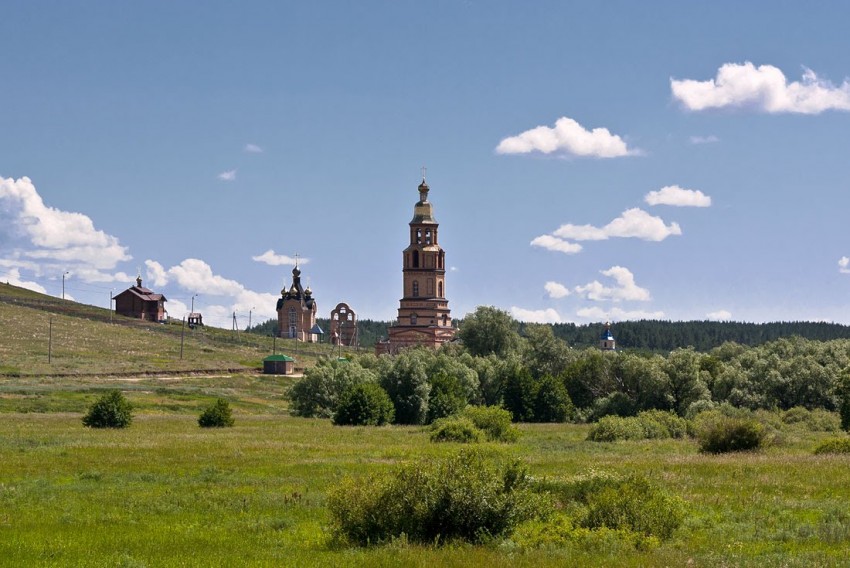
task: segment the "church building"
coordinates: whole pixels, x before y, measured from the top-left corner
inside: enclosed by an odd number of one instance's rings
[[[281,298],[277,301],[278,325],[278,337],[291,338],[306,342],[317,342],[316,325],[316,315],[318,308],[310,287],[303,289],[300,278],[301,272],[297,265],[292,270],[292,284],[288,290],[284,287],[281,291]]]
[[[395,353],[404,348],[421,345],[436,348],[454,338],[457,329],[453,328],[446,292],[445,251],[440,247],[438,237],[438,224],[433,215],[433,206],[428,200],[429,187],[423,175],[422,183],[418,186],[419,200],[414,206],[414,214],[409,226],[409,245],[403,252],[403,297],[400,301],[397,321],[389,330],[389,339],[376,344],[376,354]]]

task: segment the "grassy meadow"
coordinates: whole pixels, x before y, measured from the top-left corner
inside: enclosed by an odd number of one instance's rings
[[[558,547],[529,548],[512,539],[484,545],[420,546],[401,541],[377,548],[344,547],[333,540],[325,496],[342,478],[383,472],[402,462],[446,456],[460,449],[458,444],[431,444],[426,427],[333,427],[329,421],[290,417],[285,394],[295,379],[257,374],[261,359],[270,352],[270,339],[205,328],[186,335],[183,360],[179,358],[180,326],[109,322],[108,311],[53,299],[0,285],[0,297],[18,294],[22,302],[0,301],[0,566],[114,567],[241,566],[612,566],[850,566],[850,456],[813,455],[814,446],[835,434],[807,431],[803,425],[785,425],[776,444],[759,453],[701,455],[692,439],[675,439],[604,443],[586,441],[588,424],[521,425],[519,442],[479,444],[495,460],[522,459],[535,478],[564,479],[593,470],[642,474],[687,503],[687,518],[671,539],[651,550],[637,550],[613,537]],[[111,387],[121,389],[136,408],[134,423],[124,430],[84,429],[80,417],[97,397]],[[237,424],[231,429],[201,429],[196,422],[201,410],[220,396],[230,401]],[[300,364],[309,365],[328,346],[315,346],[315,352],[300,354]],[[52,362],[47,361],[48,321],[53,318]],[[285,342],[277,351],[294,352]]]
[[[345,548],[333,543],[325,501],[327,491],[344,476],[365,476],[406,460],[446,455],[460,446],[430,443],[425,427],[333,427],[329,421],[289,417],[283,395],[292,378],[250,375],[208,377],[116,379],[48,379],[5,378],[0,383],[0,566],[471,566],[544,566],[585,565],[659,566],[850,566],[850,486],[847,475],[850,457],[812,455],[813,446],[828,435],[789,425],[779,444],[759,453],[716,456],[699,454],[693,440],[600,443],[585,441],[588,425],[523,425],[521,440],[512,444],[481,444],[495,459],[522,458],[535,477],[564,478],[593,469],[624,473],[640,472],[688,502],[686,522],[671,539],[652,551],[637,551],[613,540],[588,547],[525,549],[509,542],[474,547],[466,545],[424,547],[400,543],[374,548]],[[125,430],[92,430],[81,426],[81,413],[104,388],[120,387],[138,410],[133,424]],[[200,429],[196,423],[200,409],[221,395],[232,404],[237,425],[229,429]],[[41,406],[33,412],[20,404],[28,396],[39,396]]]

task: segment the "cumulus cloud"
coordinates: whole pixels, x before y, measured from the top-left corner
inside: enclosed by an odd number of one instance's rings
[[[561,117],[556,122],[554,127],[540,126],[501,140],[496,149],[498,154],[525,154],[533,152],[539,152],[544,154],[561,153],[574,156],[583,157],[612,158],[639,154],[638,150],[629,148],[621,137],[613,134],[606,128],[586,129],[575,120],[567,117]]]
[[[789,83],[784,74],[779,68],[771,65],[756,66],[749,61],[743,64],[727,63],[719,68],[715,78],[704,81],[671,79],[671,88],[674,99],[678,100],[687,110],[698,111],[714,108],[735,107],[744,107],[767,113],[786,113],[817,114],[829,110],[850,111],[850,83],[846,79],[839,87],[821,78],[812,70],[805,69],[801,80]]]
[[[564,321],[558,313],[557,311],[551,308],[538,310],[530,310],[514,306],[512,306],[510,311],[513,317],[519,321],[531,323],[562,323]]]
[[[205,323],[216,326],[230,328],[233,313],[246,314],[251,310],[258,322],[275,316],[275,307],[278,296],[274,294],[257,292],[247,289],[243,284],[214,273],[211,266],[202,260],[189,258],[176,265],[166,269],[158,261],[146,260],[147,277],[156,287],[173,284],[191,294],[199,294],[206,298],[219,298],[219,301],[202,304],[196,300],[195,307],[197,311],[202,311]],[[178,299],[170,299],[166,307],[171,317],[179,318],[189,311],[185,302]]]
[[[91,218],[81,213],[64,211],[46,205],[30,179],[26,177],[18,179],[0,177],[0,231],[6,234],[9,250],[5,252],[7,265],[30,270],[39,275],[72,270],[88,281],[107,281],[115,276],[105,272],[113,269],[118,262],[131,259],[126,247],[122,246],[117,238],[95,228]]]
[[[9,284],[15,286],[31,290],[37,292],[45,294],[47,293],[46,289],[42,286],[35,282],[23,280],[21,277],[20,272],[18,268],[12,268],[4,273],[0,273],[0,282],[4,282]]]
[[[233,181],[236,179],[236,175],[237,169],[225,171],[217,175],[217,179],[224,181]]]
[[[307,264],[309,259],[300,257],[296,258],[275,253],[273,249],[270,249],[260,255],[256,256],[252,256],[252,260],[273,266],[288,265],[294,266],[296,263],[301,264]]]
[[[673,184],[672,186],[666,186],[657,191],[652,191],[646,194],[644,201],[650,205],[666,205],[682,207],[709,207],[711,204],[711,198],[698,190],[685,189]]]
[[[712,135],[707,136],[691,136],[689,140],[691,144],[695,145],[716,143],[720,141],[719,137]]]
[[[720,321],[731,320],[732,315],[730,311],[722,309],[717,311],[711,312],[706,314],[706,318],[709,320]]]
[[[549,281],[545,283],[544,288],[549,296],[554,299],[559,299],[567,296],[571,293],[568,288],[561,284],[553,281]]]
[[[244,152],[249,153],[262,153],[265,151],[261,147],[255,144],[249,144],[246,144],[244,148]]]
[[[576,254],[582,250],[582,246],[576,243],[572,243],[550,235],[543,235],[537,237],[531,241],[531,245],[547,249],[552,251],[565,253],[566,254]]]
[[[850,258],[844,256],[839,259],[838,264],[840,273],[850,274]]]
[[[609,310],[605,310],[599,307],[582,308],[577,311],[577,316],[595,321],[614,321],[637,320],[659,320],[664,318],[664,311],[654,311],[654,312],[639,310],[628,311],[615,307]]]
[[[561,238],[581,241],[590,240],[604,240],[615,237],[624,238],[637,238],[649,241],[661,241],[672,235],[682,235],[681,227],[674,222],[667,226],[660,217],[653,216],[639,208],[633,208],[625,211],[617,218],[601,228],[590,225],[580,225],[566,224],[554,231],[553,235]]]
[[[617,286],[606,286],[598,281],[593,281],[585,285],[576,287],[574,292],[590,300],[599,301],[651,301],[651,296],[648,290],[637,285],[633,274],[629,269],[619,266],[614,266],[607,270],[599,271],[605,276],[612,278]]]

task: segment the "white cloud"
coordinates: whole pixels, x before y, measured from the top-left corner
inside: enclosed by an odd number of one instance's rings
[[[252,256],[252,260],[273,266],[288,265],[294,266],[296,263],[296,258],[275,253],[273,249],[270,249],[260,255],[256,256]],[[307,264],[310,260],[299,256],[297,259],[297,264]]]
[[[565,286],[559,283],[553,281],[549,281],[545,283],[544,287],[549,296],[554,299],[559,299],[568,296],[571,292]]]
[[[576,315],[582,318],[586,318],[595,321],[613,321],[636,320],[659,320],[664,318],[664,311],[658,311],[652,312],[640,310],[629,311],[614,307],[609,310],[604,310],[599,307],[592,307],[578,310]]]
[[[619,266],[614,266],[607,270],[599,271],[603,275],[614,279],[617,285],[616,287],[608,287],[596,281],[575,288],[576,293],[590,300],[599,301],[651,301],[651,296],[649,291],[636,285],[633,273],[629,269]]]
[[[146,275],[147,279],[152,281],[152,284],[159,287],[167,285],[169,280],[167,271],[164,268],[160,263],[149,259],[145,261],[146,269],[147,267]]]
[[[168,275],[182,287],[189,291],[210,295],[237,296],[245,290],[243,285],[235,281],[213,274],[211,267],[205,261],[190,258],[184,260],[178,265],[167,270]]]
[[[706,318],[709,320],[722,321],[731,319],[732,315],[728,310],[722,309],[717,311],[711,312],[706,314]]]
[[[111,278],[102,272],[113,269],[118,262],[131,259],[126,247],[122,246],[117,238],[95,228],[91,218],[81,213],[63,211],[46,205],[29,178],[23,177],[17,180],[0,178],[0,231],[8,234],[9,252],[4,252],[8,264],[33,271],[37,274],[49,274],[68,270],[89,275],[98,280]]]
[[[17,268],[11,268],[8,272],[0,273],[0,281],[5,282],[11,285],[31,290],[37,292],[45,294],[47,293],[46,289],[42,286],[35,282],[22,280],[19,269]]]
[[[541,247],[552,251],[561,252],[567,254],[576,254],[582,250],[582,246],[576,243],[569,242],[550,235],[543,235],[537,237],[531,241],[530,245]]]
[[[260,146],[253,144],[248,143],[250,144],[246,144],[244,148],[244,152],[249,153],[262,153],[265,151]]]
[[[665,224],[661,218],[653,216],[637,207],[624,211],[620,216],[601,228],[588,225],[581,225],[565,224],[552,233],[557,237],[582,241],[587,240],[603,240],[614,237],[625,238],[638,238],[649,241],[661,241],[669,236],[682,234],[680,226],[674,222],[669,225]]]
[[[716,143],[720,141],[719,137],[712,135],[707,136],[691,136],[689,140],[691,144],[695,145]]]
[[[224,181],[233,181],[236,179],[236,175],[237,169],[225,171],[217,175],[217,179]]]
[[[844,256],[839,259],[838,264],[840,273],[850,274],[850,258]]]
[[[671,186],[666,186],[657,191],[652,191],[646,194],[644,201],[650,205],[666,205],[684,207],[709,207],[711,204],[711,197],[706,195],[699,190],[684,189],[676,185]]]
[[[788,82],[782,71],[773,65],[754,66],[750,61],[743,64],[727,63],[720,67],[715,78],[704,81],[671,79],[672,94],[687,110],[698,111],[712,108],[735,107],[747,107],[758,111],[770,113],[787,113],[818,114],[827,110],[850,110],[850,83],[846,79],[839,87],[826,80],[820,79],[814,71],[805,68],[801,81]]]
[[[501,140],[496,149],[498,154],[524,154],[536,151],[545,154],[557,152],[575,156],[586,157],[609,158],[640,154],[638,150],[628,148],[624,140],[619,136],[612,134],[605,128],[586,129],[576,121],[567,117],[561,117],[556,122],[554,127],[540,126]]]
[[[539,310],[530,310],[514,306],[512,306],[510,311],[513,317],[519,321],[531,323],[562,323],[564,321],[558,313],[557,311],[551,308]]]

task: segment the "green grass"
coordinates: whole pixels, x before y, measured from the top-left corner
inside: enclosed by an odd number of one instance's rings
[[[714,456],[700,454],[693,440],[656,440],[604,443],[586,441],[588,425],[523,425],[519,442],[480,444],[492,456],[522,458],[537,478],[567,478],[592,468],[644,475],[687,502],[687,520],[671,539],[652,551],[637,551],[611,539],[600,539],[591,546],[522,550],[509,542],[480,546],[421,547],[400,542],[383,548],[336,548],[330,540],[325,495],[344,475],[364,476],[402,461],[446,455],[457,450],[459,444],[431,444],[425,427],[333,427],[329,421],[289,417],[282,396],[292,379],[233,374],[227,377],[142,378],[136,381],[84,378],[6,378],[0,400],[0,565],[75,566],[472,566],[560,566],[564,565],[679,566],[827,566],[850,564],[850,486],[845,482],[850,456],[815,456],[811,449],[830,434],[789,429],[783,444],[758,453]],[[98,431],[81,427],[82,410],[105,389],[119,385],[138,410],[132,426],[122,431]],[[221,395],[234,407],[235,427],[223,430],[198,428],[197,413]],[[14,406],[35,395],[49,412],[21,412]]]

